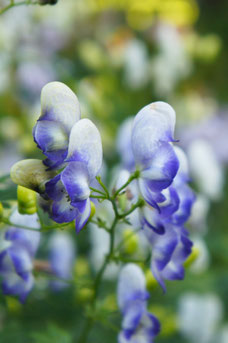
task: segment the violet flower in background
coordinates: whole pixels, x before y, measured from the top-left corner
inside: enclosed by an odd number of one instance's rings
[[[116,143],[116,147],[121,159],[122,166],[128,170],[128,171],[132,171],[134,168],[135,164],[134,159],[131,142],[131,135],[134,118],[130,117],[125,120],[120,127],[118,133]]]
[[[217,159],[220,163],[224,165],[228,163],[228,158],[227,149],[223,148],[228,145],[228,137],[227,133],[228,129],[228,121],[227,108],[225,108],[220,112],[207,118],[201,120],[201,121],[191,125],[192,126],[180,127],[179,130],[178,135],[180,138],[181,145],[187,150],[191,143],[197,140],[202,140],[207,142],[211,147]]]
[[[31,225],[29,226],[37,230],[37,232],[24,229],[11,227],[3,231],[0,249],[0,275],[2,279],[1,284],[2,290],[5,295],[9,295],[18,296],[19,300],[23,303],[26,299],[34,284],[34,278],[32,273],[33,267],[33,260],[39,245],[40,238],[38,218],[36,214],[32,215],[20,215],[16,210],[11,217],[11,222],[16,224],[25,225]]]
[[[152,343],[154,337],[160,332],[160,324],[157,318],[152,314],[147,311],[147,301],[149,297],[149,293],[146,291],[145,278],[141,269],[135,264],[131,263],[124,266],[121,271],[119,276],[117,293],[118,299],[118,304],[123,316],[122,326],[122,330],[119,335],[118,340],[119,343]]]
[[[66,281],[70,281],[72,277],[72,272],[75,260],[76,251],[72,237],[68,233],[64,232],[55,232],[51,237],[49,244],[49,258],[51,269],[54,275]],[[54,290],[58,291],[63,289],[68,286],[67,282],[59,280],[51,280],[51,286]]]

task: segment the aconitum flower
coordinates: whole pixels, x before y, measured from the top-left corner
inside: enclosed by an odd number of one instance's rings
[[[126,193],[131,204],[136,203],[139,197],[143,197],[146,203],[137,210],[139,219],[130,217],[132,224],[135,228],[141,227],[151,246],[152,252],[151,267],[153,275],[165,291],[165,280],[181,280],[184,276],[184,270],[183,263],[191,253],[192,245],[187,232],[184,228],[184,224],[190,215],[195,196],[188,184],[189,179],[188,170],[188,163],[184,152],[179,148],[173,146],[174,139],[175,113],[171,106],[162,102],[156,102],[143,108],[135,117],[132,127],[128,126],[130,132],[126,133],[127,125],[124,126],[124,138],[120,131],[118,138],[119,142],[123,143],[123,152],[122,159],[124,168],[128,168],[128,172],[134,171],[134,168],[129,168],[129,163],[125,163],[127,147],[131,146],[132,150],[128,156],[133,156],[135,169],[139,171],[139,175],[138,179],[131,182]]]
[[[74,243],[71,237],[68,233],[64,232],[55,232],[51,237],[49,244],[49,257],[51,270],[53,274],[62,279],[63,281],[59,280],[52,280],[51,283],[52,288],[57,291],[65,288],[68,284],[63,280],[69,281],[72,277],[72,273],[73,267],[75,260],[75,252],[76,254]]]
[[[157,208],[159,208],[158,203],[164,201],[165,197],[161,193],[161,191],[167,188],[172,182],[179,168],[179,162],[174,150],[172,143],[174,140],[175,112],[171,106],[163,102],[155,102],[143,108],[136,116],[133,123],[131,139],[132,147],[136,168],[141,173],[138,182],[140,191],[143,197],[150,206]]]
[[[0,275],[2,280],[1,283],[2,290],[5,295],[11,295],[18,296],[21,302],[25,301],[34,284],[34,278],[32,273],[33,267],[33,259],[38,248],[41,233],[33,231],[11,227],[3,232],[0,249]],[[20,215],[16,210],[10,218],[12,223],[23,225],[28,225],[35,229],[39,229],[38,219],[37,215]]]
[[[154,337],[160,332],[160,325],[158,319],[152,314],[147,311],[147,301],[149,297],[149,293],[146,290],[144,273],[137,265],[131,263],[124,266],[121,271],[119,277],[117,294],[118,292],[118,304],[123,316],[122,326],[122,330],[119,335],[118,340],[119,343],[152,343]]]
[[[78,100],[75,94],[64,84],[60,82],[50,82],[43,87],[41,94],[41,114],[33,130],[34,139],[37,145],[42,151],[47,158],[44,162],[48,167],[53,168],[60,167],[67,155],[68,151],[69,136],[73,126],[80,118],[80,108]]]
[[[65,160],[66,166],[58,175],[46,183],[46,193],[52,201],[51,218],[58,223],[69,222],[75,219],[76,221],[76,231],[79,232],[85,224],[89,218],[91,209],[90,202],[90,185],[94,180],[101,167],[102,161],[102,146],[100,134],[95,125],[89,119],[82,119],[74,125],[70,133],[69,142],[68,154]]]
[[[160,235],[157,234],[151,230],[145,228],[144,231],[148,239],[151,244],[152,251],[151,264],[151,270],[154,276],[159,283],[165,292],[166,289],[164,280],[182,280],[184,277],[184,269],[183,264],[190,254],[192,249],[192,243],[188,236],[188,232],[183,228],[167,223],[166,224],[166,230],[164,234]]]
[[[193,192],[186,182],[189,180],[188,171],[188,166],[186,157],[183,151],[179,148],[174,148],[179,161],[179,170],[172,184],[162,192],[166,197],[166,201],[160,204],[160,212],[147,205],[142,211],[143,215],[142,220],[144,232],[151,244],[152,252],[151,267],[152,273],[165,291],[165,285],[164,280],[182,280],[184,277],[184,269],[183,264],[192,251],[192,243],[188,236],[188,232],[184,228],[184,224],[189,217],[195,197]]]
[[[172,220],[174,224],[183,224],[189,219],[191,212],[192,207],[195,200],[195,195],[191,188],[189,187],[188,182],[190,182],[188,161],[186,155],[183,150],[178,147],[174,147],[175,151],[179,161],[179,166],[180,166],[177,174],[174,180],[173,185],[178,195],[179,201],[179,205],[178,210],[174,213],[173,218]]]
[[[41,115],[34,128],[33,132],[35,141],[39,147],[48,158],[42,162],[41,160],[26,160],[17,162],[11,169],[11,177],[14,182],[24,187],[30,188],[38,192],[43,199],[42,203],[43,208],[48,211],[52,219],[58,223],[76,221],[76,229],[78,233],[88,220],[91,211],[90,200],[90,184],[94,182],[95,178],[101,167],[102,161],[102,146],[100,134],[95,125],[88,119],[84,119],[80,120],[80,113],[79,104],[77,98],[71,90],[63,84],[58,82],[53,82],[48,84],[43,88],[41,96],[42,111]]]

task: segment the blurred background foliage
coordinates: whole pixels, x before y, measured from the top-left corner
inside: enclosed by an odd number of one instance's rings
[[[63,81],[74,90],[82,106],[82,114],[95,121],[101,132],[106,163],[112,168],[119,159],[115,149],[116,134],[121,123],[129,116],[135,115],[140,108],[153,101],[161,100],[169,102],[177,112],[177,132],[184,147],[188,147],[187,134],[202,126],[202,136],[207,136],[212,146],[227,132],[228,98],[227,86],[228,64],[228,2],[224,0],[59,0],[55,6],[23,6],[12,9],[0,16],[0,175],[8,173],[12,164],[22,158],[41,158],[32,138],[32,128],[39,114],[39,99],[41,88],[48,82],[55,80]],[[78,250],[74,278],[74,286],[56,294],[47,288],[45,276],[37,274],[37,284],[25,305],[20,305],[16,299],[0,295],[0,341],[7,343],[49,343],[57,341],[61,343],[75,342],[83,322],[82,307],[86,306],[89,291],[77,284],[78,278],[90,279],[92,275],[86,261],[90,245],[86,229],[78,236],[72,235]],[[223,314],[217,324],[218,332],[228,324],[228,253],[227,218],[228,194],[226,163],[228,159],[227,145],[222,144],[219,148],[223,159],[220,163],[225,179],[220,197],[209,198],[210,206],[206,220],[207,230],[203,237],[207,249],[208,263],[197,273],[188,268],[184,282],[169,282],[166,296],[151,280],[151,309],[161,319],[162,331],[155,342],[183,343],[190,341],[181,331],[178,319],[180,297],[187,292],[195,292],[202,295],[212,293],[218,297],[223,307]],[[90,337],[90,342],[115,342],[120,320],[114,297],[116,286],[116,281],[105,281],[102,291],[101,312]],[[6,207],[16,199],[15,187],[0,178],[0,199]],[[217,130],[210,136],[207,126],[201,124],[217,116],[224,120],[223,130]],[[41,257],[45,256],[45,238],[39,253]],[[193,185],[199,193],[200,186],[193,177]],[[202,227],[193,227],[193,234]],[[201,339],[192,342],[208,343]],[[0,7],[8,2],[0,0]],[[212,182],[208,176],[207,183]]]

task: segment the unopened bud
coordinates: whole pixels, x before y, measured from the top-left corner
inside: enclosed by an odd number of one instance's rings
[[[91,207],[91,211],[90,215],[89,220],[92,219],[96,212],[96,208],[94,203],[91,201],[90,202]]]
[[[17,299],[10,296],[6,296],[8,297],[5,297],[8,310],[11,313],[17,314],[22,311],[22,306],[18,300]]]
[[[36,213],[37,209],[36,202],[36,192],[33,191],[27,188],[20,186],[18,186],[17,189],[18,208],[19,213],[22,214],[32,214]]]
[[[137,251],[138,247],[138,237],[136,233],[130,229],[125,229],[123,233],[124,243],[123,248],[125,253],[129,254],[133,254]]]
[[[128,203],[128,201],[126,193],[122,193],[124,194],[119,195],[118,200],[119,206],[122,211],[125,211]]]
[[[2,204],[0,201],[0,222],[2,217],[3,217],[3,213],[4,209]]]
[[[156,279],[154,277],[150,269],[148,269],[145,273],[146,282],[146,286],[148,290],[152,290],[157,287],[158,283]]]
[[[76,279],[89,275],[90,270],[89,268],[89,264],[87,260],[88,259],[82,258],[84,257],[79,257],[76,262],[74,266],[74,274]]]
[[[118,308],[116,299],[116,295],[115,294],[111,294],[109,295],[104,299],[103,306],[104,309],[111,312],[117,311]]]
[[[200,250],[195,246],[193,246],[192,251],[188,258],[187,259],[184,263],[184,267],[187,268],[191,266],[193,264],[200,254]]]
[[[162,328],[161,337],[168,337],[176,333],[178,328],[176,315],[168,308],[162,307],[164,306],[159,306],[153,305],[150,310],[150,305],[149,307],[149,311],[153,312],[155,316],[159,318],[159,319],[162,324]],[[169,320],[166,319],[169,318]]]
[[[52,171],[46,171],[47,167],[43,164],[41,160],[35,159],[28,159],[26,160],[22,160],[13,165],[11,169],[10,174],[12,181],[18,185],[28,188],[35,191],[39,193],[43,193],[45,189],[45,182],[55,176],[55,173]]]
[[[77,294],[77,298],[80,302],[84,303],[86,302],[90,302],[94,295],[94,290],[90,288],[83,288],[79,290]]]

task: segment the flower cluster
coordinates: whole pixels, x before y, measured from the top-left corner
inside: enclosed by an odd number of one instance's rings
[[[128,193],[133,203],[141,196],[145,201],[145,205],[138,211],[138,221],[133,220],[132,224],[142,228],[151,245],[152,251],[151,269],[156,279],[165,290],[164,280],[176,280],[183,279],[184,275],[183,263],[191,252],[192,243],[188,237],[188,232],[184,229],[184,225],[190,214],[192,205],[194,201],[194,195],[187,183],[189,182],[187,161],[184,153],[180,148],[174,147],[175,112],[171,106],[163,102],[155,102],[143,108],[131,122],[125,123],[125,129],[118,136],[119,141],[118,144],[123,144],[123,152],[122,159],[125,166],[131,166],[130,172],[137,170],[139,174],[139,178],[130,184]],[[131,151],[128,155],[128,161],[123,161],[126,155],[126,151],[130,147]],[[132,161],[129,161],[129,156],[132,156]],[[128,127],[128,134],[126,131]]]
[[[38,186],[34,187],[41,195],[46,202],[46,206],[49,210],[50,215],[53,220],[58,223],[70,222],[75,220],[76,224],[76,231],[79,232],[88,220],[91,210],[90,197],[90,185],[94,180],[101,167],[102,161],[102,146],[100,134],[95,125],[88,119],[80,119],[80,109],[78,100],[75,94],[65,85],[59,82],[51,82],[42,89],[41,98],[41,114],[34,128],[33,133],[34,139],[37,145],[46,157],[42,164],[40,160],[29,160],[21,161],[14,165],[11,171],[11,176],[13,181],[23,186],[31,188],[30,183],[28,186],[28,181],[31,177],[31,169],[28,173],[28,166],[34,165],[35,171],[33,170],[32,176],[33,182],[39,175]],[[24,172],[25,176],[21,177]]]
[[[16,210],[11,217],[11,222],[16,224],[25,225],[29,223],[34,229],[34,231],[13,227],[10,228],[2,232],[0,251],[0,275],[2,279],[1,284],[2,290],[5,295],[13,295],[18,296],[20,301],[24,302],[34,283],[34,278],[32,273],[33,267],[33,259],[39,246],[40,236],[40,232],[38,231],[39,225],[36,214],[32,215],[20,215]]]
[[[135,343],[139,342],[146,343],[153,342],[153,338],[160,332],[160,324],[155,316],[147,311],[147,301],[149,297],[149,293],[146,290],[144,272],[136,265],[131,263],[124,266],[121,271],[119,277],[117,294],[119,307],[123,315],[122,330],[119,335],[118,342],[121,343]]]
[[[151,270],[156,279],[165,291],[165,280],[179,280],[184,278],[184,269],[183,264],[191,252],[192,244],[184,225],[190,214],[195,195],[189,186],[188,165],[184,152],[179,148],[174,146],[175,113],[171,106],[162,102],[153,103],[143,108],[135,117],[125,122],[118,136],[118,149],[122,154],[122,163],[124,167],[121,171],[116,186],[111,194],[99,177],[97,178],[99,185],[95,190],[96,177],[102,166],[102,145],[99,131],[89,119],[81,119],[79,103],[74,93],[64,84],[57,82],[51,82],[44,87],[41,94],[41,114],[33,130],[34,141],[45,156],[45,160],[27,160],[16,163],[11,170],[11,176],[14,182],[23,187],[32,189],[40,194],[40,206],[47,210],[51,218],[58,223],[75,221],[77,233],[81,230],[91,215],[91,189],[94,193],[92,197],[104,202],[106,211],[111,207],[111,212],[107,221],[98,216],[92,224],[99,227],[98,231],[106,235],[97,235],[100,244],[98,260],[100,267],[94,285],[96,291],[92,301],[96,301],[100,278],[107,276],[106,266],[122,259],[115,251],[115,231],[123,219],[129,220],[134,228],[140,227],[151,248]],[[120,272],[118,286],[118,304],[123,316],[122,329],[118,337],[119,343],[150,343],[160,331],[160,325],[156,317],[147,311],[147,302],[149,295],[146,290],[144,273],[137,265],[131,263],[124,266]],[[23,302],[32,286],[33,278],[31,273],[33,265],[31,261],[37,247],[36,240],[29,247],[28,240],[34,239],[11,229],[6,234],[5,239],[11,243],[4,248],[0,256],[0,273],[4,276],[3,291],[8,294],[17,294]],[[49,283],[54,290],[61,290],[72,280],[72,270],[75,258],[75,246],[67,233],[54,233],[49,242],[49,264],[46,264],[47,270],[57,278]],[[19,207],[26,213],[30,197],[25,198],[25,191],[19,187],[18,196]],[[93,245],[97,245],[94,237],[97,228],[92,226],[93,234]],[[31,211],[37,210],[33,200]],[[113,276],[120,268],[113,268]],[[93,255],[93,263],[97,262]]]

